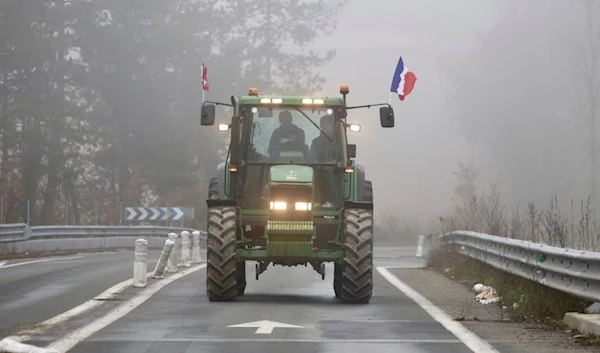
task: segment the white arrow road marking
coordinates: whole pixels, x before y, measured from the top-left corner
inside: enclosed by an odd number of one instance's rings
[[[0,261],[0,268],[1,268],[9,261]]]
[[[258,321],[232,325],[226,327],[239,328],[257,328],[255,334],[271,334],[274,328],[303,328],[303,326],[292,325],[273,321],[266,320]]]

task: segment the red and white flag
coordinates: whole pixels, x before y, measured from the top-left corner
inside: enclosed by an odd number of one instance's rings
[[[209,87],[207,77],[207,67],[204,66],[204,63],[202,63],[202,79],[203,91],[209,91]]]

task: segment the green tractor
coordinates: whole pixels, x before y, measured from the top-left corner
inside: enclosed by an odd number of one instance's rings
[[[203,102],[200,125],[207,126],[214,125],[216,105],[225,105],[233,108],[233,115],[229,123],[218,125],[219,131],[230,132],[231,138],[226,160],[217,167],[217,177],[210,179],[207,206],[207,295],[210,301],[228,301],[244,294],[246,286],[246,261],[256,261],[256,279],[272,264],[286,266],[309,265],[325,279],[325,262],[334,262],[333,288],[336,296],[347,303],[368,303],[372,297],[373,281],[373,184],[365,178],[365,169],[356,162],[356,145],[348,144],[347,132],[360,132],[360,125],[346,123],[347,110],[380,106],[381,127],[394,127],[394,111],[388,103],[350,107],[346,106],[346,96],[349,92],[348,86],[344,85],[340,89],[341,97],[308,97],[273,95],[263,96],[253,87],[246,96],[231,97],[231,103]]]

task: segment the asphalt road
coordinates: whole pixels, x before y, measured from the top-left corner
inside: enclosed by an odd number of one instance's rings
[[[129,251],[112,253],[85,254],[55,258],[37,259],[11,261],[0,268],[0,338],[24,326],[37,323],[50,318],[74,307],[94,297],[113,285],[132,277],[133,265],[133,254]],[[150,251],[148,259],[149,269],[153,269],[158,258],[159,251]]]
[[[368,305],[346,305],[335,299],[332,286],[332,266],[328,267],[325,281],[309,267],[271,267],[256,281],[253,265],[247,268],[248,284],[245,295],[232,303],[210,303],[205,295],[205,269],[196,265],[189,269],[180,269],[190,273],[157,289],[131,288],[115,296],[114,301],[79,317],[75,317],[40,336],[31,337],[26,343],[42,347],[51,344],[60,346],[70,334],[77,342],[68,352],[233,352],[237,351],[269,353],[274,352],[363,352],[368,350],[377,352],[472,352],[469,348],[420,306],[375,270],[374,297]],[[86,255],[82,257],[19,265],[11,263],[0,269],[0,323],[3,335],[14,334],[18,329],[47,319],[92,298],[116,283],[132,277],[132,252]],[[376,248],[376,266],[423,267],[425,259],[415,257],[415,248]],[[149,269],[153,269],[158,252],[150,254]],[[89,335],[76,337],[81,330],[88,330]],[[106,322],[107,318],[116,314],[117,319]],[[168,283],[169,276],[163,282]]]

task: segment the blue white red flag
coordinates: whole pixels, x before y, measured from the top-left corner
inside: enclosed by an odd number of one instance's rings
[[[402,57],[400,57],[394,74],[391,86],[391,92],[397,93],[402,102],[412,91],[415,85],[417,79],[415,74],[408,69],[404,64]]]

